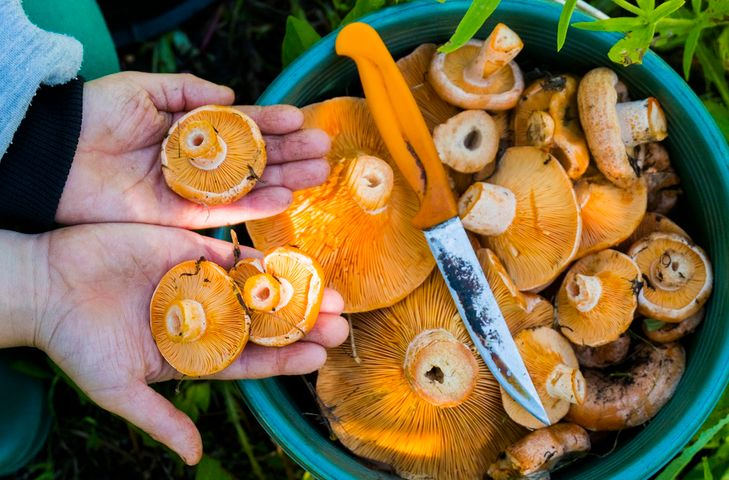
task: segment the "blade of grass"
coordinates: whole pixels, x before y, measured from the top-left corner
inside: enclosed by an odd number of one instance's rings
[[[557,46],[557,51],[561,50],[565,43],[570,21],[578,0],[566,0],[561,12],[558,25]]]
[[[725,105],[729,108],[729,85],[723,70],[714,55],[703,42],[699,42],[696,51],[696,55],[702,67],[706,79],[716,87],[718,93]]]
[[[488,18],[495,10],[498,6],[501,0],[473,0],[466,13],[457,26],[456,30],[447,43],[440,47],[438,51],[442,53],[449,53],[454,51],[461,47],[475,35]]]
[[[686,40],[683,55],[683,71],[686,81],[689,80],[693,58],[703,29],[703,25],[699,24],[691,30]]]
[[[255,477],[261,480],[267,480],[255,456],[249,439],[241,424],[240,416],[237,407],[237,403],[231,390],[233,384],[230,382],[222,382],[221,387],[223,394],[228,418],[234,426],[240,444],[247,456],[251,465],[251,469]]]

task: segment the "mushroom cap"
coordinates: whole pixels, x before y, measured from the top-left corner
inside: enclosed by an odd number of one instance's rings
[[[582,79],[578,88],[578,96],[579,114],[581,122],[590,150],[599,169],[610,181],[622,188],[630,188],[639,177],[640,171],[636,161],[629,159],[622,137],[616,105],[618,101],[616,87],[619,77],[611,70],[604,67],[599,67],[588,72]]]
[[[432,132],[436,126],[445,122],[461,111],[440,97],[427,79],[427,74],[432,59],[437,49],[436,45],[428,43],[419,46],[407,56],[401,58],[396,62],[419,107],[428,128]]]
[[[622,375],[613,375],[599,370],[585,369],[583,372],[586,384],[586,397],[582,404],[572,404],[566,419],[589,430],[598,431],[613,431],[641,425],[655,416],[665,403],[672,397],[685,369],[685,352],[679,344],[653,345],[646,342],[640,342],[628,359],[629,370]]]
[[[314,259],[295,248],[289,247],[278,247],[268,252],[263,259],[253,258],[240,260],[230,271],[230,276],[242,290],[249,280],[263,273],[273,277],[281,286],[281,303],[272,311],[262,311],[250,309],[251,324],[250,341],[262,346],[282,346],[291,344],[303,338],[315,325],[324,293],[322,268]],[[244,291],[244,299],[248,296]]]
[[[559,333],[551,328],[546,326],[521,331],[513,338],[516,344],[551,424],[556,423],[566,415],[571,401],[555,396],[549,385],[555,381],[555,374],[559,372],[569,378],[563,379],[565,390],[562,395],[571,395],[574,402],[580,402],[584,397],[584,381],[580,372],[578,361],[568,340]],[[501,392],[504,408],[510,418],[519,424],[531,429],[544,428],[544,424],[538,420],[510,397],[502,387]]]
[[[591,447],[590,437],[586,431],[578,425],[569,423],[559,423],[530,433],[506,449],[501,458],[489,467],[488,475],[495,480],[512,480],[518,478],[542,478],[540,474],[547,474],[560,463],[570,460],[588,451]]]
[[[630,337],[626,334],[623,334],[615,341],[596,347],[592,347],[581,345],[572,345],[579,363],[582,367],[593,368],[605,368],[612,365],[618,364],[626,358],[629,352],[631,343]]]
[[[546,112],[553,123],[553,133],[549,142],[543,147],[558,159],[562,164],[570,178],[577,179],[586,171],[590,156],[585,137],[579,122],[577,99],[578,78],[567,74],[538,79],[524,90],[516,107],[513,119],[514,124],[515,144],[540,146],[534,137],[538,136],[540,128],[530,130],[535,112]]]
[[[615,250],[609,249],[583,257],[572,266],[565,277],[555,300],[556,316],[561,332],[575,345],[600,346],[617,340],[629,327],[633,320],[638,301],[637,294],[641,284],[641,274],[637,265],[630,257]],[[591,308],[581,310],[574,300],[588,296],[594,304]],[[599,280],[598,290],[587,290],[593,287],[582,282],[585,277]]]
[[[671,165],[668,152],[661,142],[652,142],[638,146],[638,154],[642,168],[642,175],[645,180],[648,190],[648,209],[657,213],[666,214],[674,208],[682,192],[680,185],[680,179]]]
[[[316,388],[325,415],[338,439],[357,455],[390,465],[404,478],[447,478],[480,479],[499,451],[522,435],[523,431],[506,416],[501,404],[498,384],[476,352],[441,275],[435,273],[402,301],[387,309],[352,315],[353,336],[359,363],[354,360],[350,342],[330,350],[327,361],[319,372]],[[426,351],[434,361],[423,371],[405,361],[415,349],[421,351],[423,337],[431,337],[433,348]],[[442,405],[432,394],[442,389],[454,393],[470,391],[458,404]],[[462,370],[468,370],[473,386],[463,381]],[[455,362],[440,361],[442,355],[450,355]],[[440,349],[442,343],[449,343],[454,348]],[[476,361],[477,370],[471,371],[471,361]],[[424,395],[419,387],[431,390]]]
[[[437,93],[444,99],[452,104],[465,109],[483,109],[497,111],[510,109],[515,106],[524,88],[522,72],[516,63],[512,61],[479,83],[473,83],[464,74],[465,70],[478,56],[483,45],[483,41],[473,39],[457,50],[450,53],[434,53],[428,74],[428,79]]]
[[[191,201],[208,205],[215,205],[231,203],[239,199],[252,189],[262,174],[266,164],[267,156],[264,140],[258,127],[252,119],[233,107],[208,105],[197,108],[187,113],[172,125],[162,144],[161,161],[164,178],[170,188],[179,195]]]
[[[187,376],[201,376],[213,374],[224,369],[236,359],[248,341],[250,328],[250,319],[245,310],[238,287],[223,268],[209,261],[201,259],[182,262],[171,269],[163,276],[153,294],[150,304],[150,326],[152,335],[163,357],[173,368]]]
[[[664,215],[656,212],[647,212],[643,217],[639,225],[627,239],[620,243],[617,249],[621,251],[626,251],[636,242],[652,233],[657,232],[673,233],[684,237],[690,241],[691,239],[687,232],[680,227],[674,222]]]
[[[640,269],[645,284],[638,297],[638,311],[645,316],[667,322],[679,322],[699,311],[709,298],[713,287],[713,275],[710,262],[705,252],[686,238],[677,234],[658,232],[651,234],[635,243],[628,252]]]
[[[497,236],[481,237],[481,243],[495,252],[504,264],[511,277],[520,290],[538,290],[551,283],[569,263],[576,253],[581,233],[581,221],[578,205],[571,181],[558,161],[551,155],[535,147],[513,147],[508,149],[500,161],[495,173],[489,178],[489,182],[510,189],[516,198],[516,213],[513,221],[505,232]]]
[[[647,338],[654,342],[663,343],[669,343],[674,342],[693,332],[701,323],[705,315],[705,308],[703,308],[696,313],[677,323],[665,323],[658,321],[658,328],[654,328],[655,323],[648,323],[648,319],[644,319],[641,323],[641,327],[644,334]]]
[[[622,189],[601,176],[581,178],[574,187],[580,208],[582,223],[582,233],[576,258],[617,245],[631,235],[639,225],[646,211],[647,195],[647,190],[644,182],[639,180],[629,189]]]
[[[248,231],[255,246],[264,251],[276,246],[294,245],[318,260],[324,272],[324,284],[339,291],[345,299],[345,312],[366,311],[394,304],[420,285],[433,269],[435,262],[422,232],[413,226],[412,218],[419,209],[419,200],[395,166],[381,138],[364,99],[343,97],[304,107],[305,121],[303,126],[321,128],[329,134],[332,140],[331,150],[327,158],[331,168],[330,176],[323,185],[294,193],[292,204],[284,213],[265,219],[247,222]],[[362,177],[349,178],[350,165],[364,156],[376,157],[386,168],[391,167],[393,183],[385,206],[373,212],[361,205],[348,181],[359,181]]]
[[[510,331],[514,336],[524,329],[551,325],[553,317],[553,307],[549,301],[539,295],[521,292],[510,278],[508,273],[499,259],[490,249],[477,249],[477,257]]]

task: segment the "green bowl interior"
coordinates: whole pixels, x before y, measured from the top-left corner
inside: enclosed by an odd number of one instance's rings
[[[602,458],[591,456],[554,474],[555,479],[646,479],[669,460],[691,438],[718,400],[727,382],[729,353],[727,341],[727,289],[729,218],[722,210],[729,204],[729,151],[717,128],[696,96],[677,74],[655,54],[648,52],[642,65],[624,68],[611,65],[606,55],[617,36],[570,29],[566,45],[560,53],[556,52],[556,28],[561,6],[544,0],[504,0],[479,34],[482,39],[498,21],[506,23],[522,37],[526,46],[518,58],[525,71],[535,68],[581,73],[598,65],[612,66],[627,84],[634,98],[652,95],[659,99],[668,117],[670,135],[666,142],[674,165],[682,179],[684,192],[681,223],[710,254],[715,272],[715,288],[704,323],[687,343],[687,369],[675,395],[656,417],[643,427],[622,437],[612,453]],[[299,463],[317,477],[340,480],[387,478],[391,476],[370,468],[329,438],[306,385],[299,378],[240,382],[240,386],[251,409],[273,438]],[[337,57],[334,51],[335,35],[329,35],[300,57],[279,76],[259,100],[261,104],[287,103],[301,106],[335,96],[361,93],[354,65],[349,59]],[[442,5],[433,1],[419,1],[385,9],[363,19],[377,29],[396,59],[423,42],[445,42],[471,2],[449,0]],[[589,20],[587,16],[576,12],[572,21]],[[528,60],[539,59],[541,64]]]

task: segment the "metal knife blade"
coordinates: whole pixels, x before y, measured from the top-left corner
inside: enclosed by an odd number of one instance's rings
[[[547,413],[539,401],[539,397],[529,375],[494,296],[488,284],[482,269],[459,218],[455,217],[423,232],[466,327],[476,347],[495,378],[511,397],[546,426],[550,423]]]

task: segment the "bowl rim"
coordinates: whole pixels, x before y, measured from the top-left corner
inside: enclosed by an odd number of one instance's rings
[[[299,412],[286,411],[288,405],[283,398],[285,392],[276,377],[262,380],[241,380],[238,384],[251,411],[267,432],[292,458],[317,477],[337,479],[374,478],[396,478],[386,473],[372,471],[359,462],[354,454],[347,453],[345,459],[339,458],[344,452],[330,441],[315,443],[299,430],[302,424],[310,425]],[[680,428],[674,426],[670,432],[641,452],[639,461],[630,452],[620,451],[611,454],[615,463],[615,474],[626,479],[647,479],[678,453],[698,430],[716,405],[729,379],[729,369],[712,374],[710,384],[713,388],[702,391],[703,401],[692,404],[683,413]],[[257,103],[263,105],[278,103],[280,91],[289,89],[289,85],[297,85],[316,70],[316,63],[334,54],[334,43],[338,30],[334,30],[293,62],[270,84]],[[643,68],[659,68],[692,103],[694,118],[701,127],[702,136],[718,149],[715,157],[726,159],[719,167],[729,172],[729,149],[723,136],[699,99],[678,74],[655,53],[648,51],[644,59]],[[379,10],[358,20],[368,23],[378,30],[406,20],[431,15],[435,6],[433,0],[417,0]],[[534,14],[539,11],[552,15],[561,7],[552,0],[503,0],[498,9],[529,10]],[[455,11],[465,11],[471,3],[466,0],[449,0],[436,8]],[[587,21],[593,18],[576,10],[572,21]],[[594,34],[615,40],[621,37],[616,34],[600,32]],[[214,235],[224,239],[224,229],[218,229]],[[723,354],[724,365],[729,359],[729,348]],[[323,456],[327,457],[326,465],[316,461]],[[723,177],[722,182],[726,185],[728,180]]]

